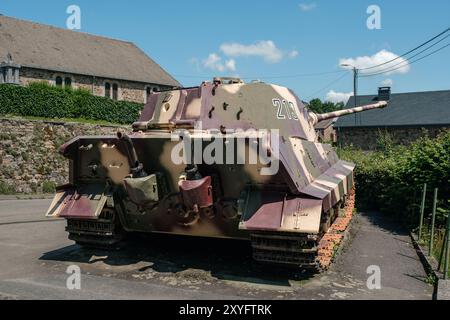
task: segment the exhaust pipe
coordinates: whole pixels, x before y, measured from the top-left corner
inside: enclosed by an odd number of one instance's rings
[[[139,162],[135,148],[131,139],[127,134],[123,133],[119,130],[117,133],[117,139],[123,143],[127,151],[127,158],[128,158],[133,178],[138,178],[147,176],[147,175],[143,169],[143,164]]]

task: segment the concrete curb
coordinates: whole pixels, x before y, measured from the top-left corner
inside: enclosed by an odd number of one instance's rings
[[[9,200],[27,200],[46,199],[51,199],[56,195],[52,194],[15,194],[13,195],[0,195],[0,201]]]
[[[450,300],[450,280],[443,280],[443,273],[437,270],[438,268],[438,262],[432,257],[428,257],[428,250],[420,245],[417,240],[417,235],[411,232],[410,236],[417,253],[428,275],[433,277],[435,281],[434,285],[433,300]]]

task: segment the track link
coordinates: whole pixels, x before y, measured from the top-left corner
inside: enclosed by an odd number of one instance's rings
[[[272,263],[290,266],[300,266],[303,268],[316,268],[317,241],[315,236],[291,234],[288,235],[280,233],[255,233],[251,235],[251,243],[253,250],[253,257],[256,261],[268,263]]]
[[[79,246],[102,249],[118,249],[120,243],[124,237],[124,232],[117,220],[114,210],[106,207],[102,212],[98,220],[67,219],[67,223],[66,230],[69,234],[69,239],[75,241]]]

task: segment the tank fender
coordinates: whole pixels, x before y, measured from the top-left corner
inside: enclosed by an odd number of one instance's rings
[[[322,207],[322,200],[288,195],[283,192],[264,190],[249,190],[242,199],[244,201],[239,201],[240,205],[239,211],[242,215],[239,227],[242,230],[261,231],[282,232],[305,233],[315,234],[319,232]]]
[[[112,203],[112,193],[109,186],[98,184],[84,185],[76,186],[68,184],[58,187],[54,198],[46,214],[47,217],[59,217],[75,219],[98,219],[103,209],[107,202],[110,204]]]

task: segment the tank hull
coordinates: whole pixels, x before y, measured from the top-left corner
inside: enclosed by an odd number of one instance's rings
[[[163,233],[190,236],[241,239],[250,241],[256,261],[307,267],[323,268],[329,265],[335,246],[341,239],[353,213],[353,176],[354,164],[340,160],[331,146],[316,142],[314,124],[318,119],[333,117],[334,113],[319,115],[310,114],[299,98],[289,89],[269,84],[233,82],[227,85],[215,80],[195,88],[176,90],[152,94],[139,119],[133,126],[134,132],[129,135],[120,132],[115,136],[95,136],[77,137],[62,146],[60,151],[70,162],[70,184],[58,188],[56,196],[47,213],[47,217],[62,217],[66,219],[69,238],[82,245],[95,246],[116,246],[128,232]],[[339,115],[384,107],[384,102],[347,111],[339,111]]]

